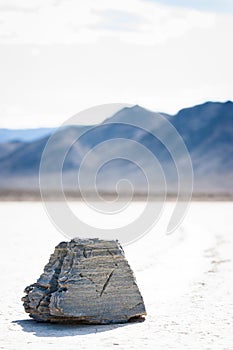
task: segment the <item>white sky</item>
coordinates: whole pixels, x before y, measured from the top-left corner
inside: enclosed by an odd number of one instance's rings
[[[105,103],[119,102],[140,105],[153,110],[174,113],[184,107],[210,100],[224,101],[232,98],[233,90],[233,71],[232,67],[233,57],[232,41],[233,25],[233,2],[229,0],[189,2],[189,7],[181,6],[184,1],[110,0],[0,0],[0,127],[16,128],[60,125],[66,119],[83,109]],[[206,7],[197,5],[205,3]]]

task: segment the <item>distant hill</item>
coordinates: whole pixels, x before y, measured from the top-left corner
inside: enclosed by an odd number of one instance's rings
[[[33,141],[49,135],[56,129],[52,128],[45,128],[25,129],[6,129],[0,128],[0,143],[13,142],[17,141],[20,142],[31,142]]]
[[[139,142],[152,152],[158,159],[165,173],[169,191],[174,193],[177,189],[177,175],[175,166],[169,153],[162,143],[154,138],[151,133],[146,132],[138,128],[123,124],[116,124],[122,122],[126,123],[131,120],[145,120],[150,115],[149,127],[151,131],[161,127],[155,113],[138,106],[124,108],[94,128],[90,126],[72,126],[59,130],[55,135],[55,141],[50,151],[47,171],[48,177],[48,182],[53,190],[53,175],[57,170],[56,165],[60,156],[65,148],[73,143],[68,152],[63,167],[64,173],[63,178],[65,186],[71,192],[77,189],[77,173],[81,163],[87,153],[100,143],[103,143],[100,154],[91,160],[86,171],[86,186],[88,190],[90,175],[95,171],[95,167],[106,158],[106,154],[114,156],[117,147],[120,154],[135,157],[135,148],[133,144],[128,146],[126,151],[124,143],[119,143],[112,148],[104,141],[121,137]],[[229,101],[224,103],[214,102],[207,102],[203,104],[182,110],[175,115],[171,116],[162,114],[168,119],[181,135],[190,153],[193,164],[194,174],[194,192],[202,194],[233,194],[233,103]],[[23,191],[38,190],[38,175],[41,156],[48,139],[55,129],[43,129],[12,131],[0,129],[0,191]],[[145,179],[142,172],[130,161],[119,159],[104,165],[98,173],[97,184],[99,189],[106,192],[113,192],[117,181],[121,178],[126,178],[130,180],[138,192],[143,193],[146,187]],[[138,152],[137,157],[143,164],[143,170],[147,171],[151,165],[149,159]],[[155,178],[153,190],[159,193],[159,185]],[[74,142],[84,130],[85,133],[78,142]],[[89,191],[93,190],[91,185]]]
[[[179,132],[183,138],[191,155],[194,170],[195,180],[195,190],[212,191],[220,191],[233,192],[233,103],[229,101],[225,103],[213,102],[208,102],[194,107],[181,110],[178,114],[172,117],[173,124]]]

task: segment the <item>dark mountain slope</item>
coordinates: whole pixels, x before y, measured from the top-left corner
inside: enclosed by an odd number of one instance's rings
[[[86,186],[88,186],[88,173],[96,171],[95,166],[104,161],[107,155],[114,158],[116,149],[121,156],[126,155],[134,160],[135,154],[142,163],[145,171],[150,169],[151,163],[149,158],[135,151],[135,146],[129,143],[126,147],[124,142],[112,143],[113,147],[107,141],[119,138],[128,139],[140,143],[152,152],[158,159],[166,175],[168,183],[172,191],[172,185],[177,179],[176,169],[171,157],[165,146],[151,134],[154,130],[158,130],[162,126],[158,115],[139,106],[135,106],[131,108],[124,108],[98,126],[72,126],[61,129],[54,134],[53,143],[49,150],[46,172],[51,176],[57,169],[56,165],[61,155],[67,151],[63,167],[66,185],[71,189],[77,187],[77,172],[82,161],[89,151],[101,144],[101,152],[89,161]],[[194,171],[194,188],[195,192],[213,193],[218,192],[233,192],[233,103],[229,101],[225,103],[209,102],[194,107],[181,110],[177,115],[172,116],[164,115],[169,120],[181,135],[191,155]],[[41,157],[49,136],[29,142],[0,142],[0,188],[17,188],[22,181],[26,187],[31,178],[37,179]],[[118,178],[128,178],[140,192],[146,187],[142,175],[130,161],[124,160],[118,160],[111,162],[103,167],[99,173],[98,185],[104,190],[110,191],[114,188]],[[151,133],[134,126],[121,123],[127,123],[131,124],[138,121],[144,123]],[[156,179],[156,175],[154,183],[156,190]],[[38,187],[38,180],[36,185],[29,185]],[[75,141],[80,137],[79,142]]]

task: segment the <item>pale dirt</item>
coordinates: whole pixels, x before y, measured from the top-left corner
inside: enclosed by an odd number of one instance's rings
[[[135,274],[146,305],[148,315],[145,322],[121,325],[99,326],[57,325],[37,323],[29,318],[24,312],[21,300],[24,287],[36,281],[56,244],[65,239],[50,223],[40,203],[0,203],[1,227],[1,243],[0,250],[1,272],[0,305],[0,349],[8,350],[35,349],[77,350],[82,349],[147,349],[166,350],[171,349],[184,350],[233,350],[233,202],[192,203],[190,210],[181,226],[174,234],[167,236],[163,233],[167,219],[166,215],[159,225],[141,240],[124,248],[126,255]]]

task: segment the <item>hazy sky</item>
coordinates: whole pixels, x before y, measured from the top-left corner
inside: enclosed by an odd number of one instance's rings
[[[233,71],[232,67],[233,57],[232,41],[233,25],[233,0],[176,0],[25,0],[0,0],[0,127],[32,127],[58,125],[81,110],[99,104],[117,102],[136,104],[158,111],[174,113],[181,108],[210,100],[224,101],[233,98]]]

